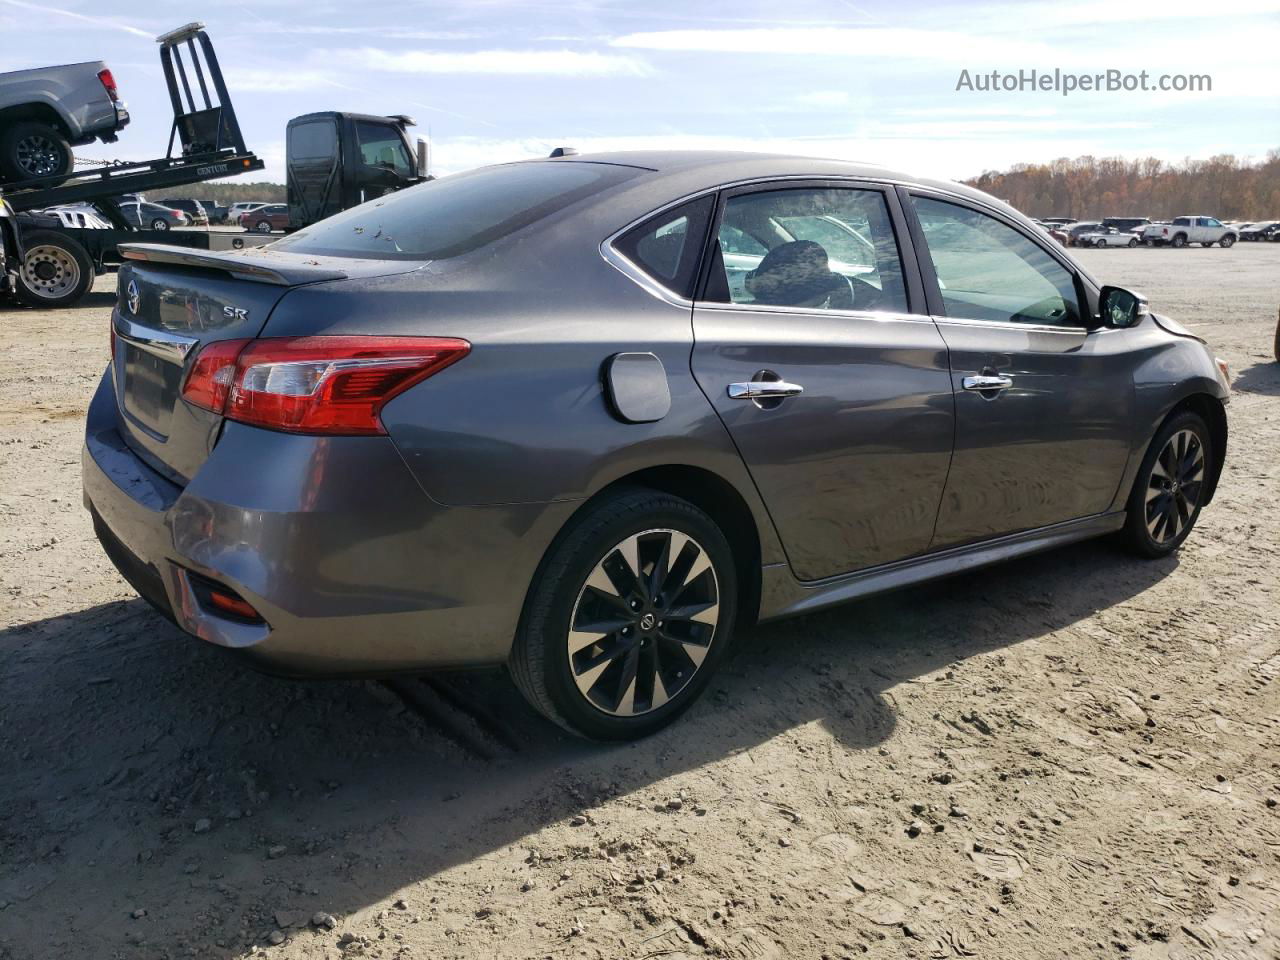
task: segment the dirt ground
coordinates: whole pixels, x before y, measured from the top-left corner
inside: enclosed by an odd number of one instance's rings
[[[1236,374],[1228,465],[1217,498],[1178,557],[1141,563],[1098,541],[751,632],[703,701],[670,730],[636,745],[605,747],[574,742],[532,715],[500,672],[408,681],[303,683],[267,678],[181,634],[133,595],[95,543],[78,489],[82,416],[106,358],[112,275],[77,309],[47,313],[0,307],[0,958],[329,957],[878,958],[1280,957],[1280,368],[1269,356],[1280,298],[1280,244],[1240,244],[1231,250],[1087,250],[1079,258],[1102,279],[1135,287],[1209,339]]]

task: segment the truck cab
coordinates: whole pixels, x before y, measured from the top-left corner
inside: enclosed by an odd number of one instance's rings
[[[360,203],[429,179],[426,170],[426,145],[421,139],[415,152],[405,129],[415,122],[405,115],[383,116],[327,111],[298,116],[288,123],[286,148],[287,196],[291,229],[299,229]]]

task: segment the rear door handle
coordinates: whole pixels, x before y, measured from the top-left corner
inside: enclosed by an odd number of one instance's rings
[[[965,390],[982,392],[1007,389],[1013,386],[1013,377],[999,375],[977,375],[964,377],[961,384]]]
[[[729,384],[726,390],[730,399],[758,399],[783,398],[803,394],[803,389],[801,385],[779,380],[762,380]]]

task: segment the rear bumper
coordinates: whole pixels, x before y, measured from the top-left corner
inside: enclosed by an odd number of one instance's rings
[[[228,423],[213,453],[184,489],[153,472],[125,443],[119,431],[114,395],[105,377],[90,407],[82,458],[84,499],[106,554],[135,589],[188,633],[241,654],[273,673],[373,675],[399,671],[502,662],[509,652],[526,591],[547,546],[576,503],[465,508],[444,507],[431,500],[416,483],[388,437],[320,438],[288,435]],[[191,573],[229,587],[261,613],[264,623],[244,623],[206,608],[192,588]]]

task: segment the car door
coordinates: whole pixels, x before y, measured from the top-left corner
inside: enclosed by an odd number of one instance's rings
[[[769,510],[796,576],[808,582],[912,556],[928,549],[952,451],[953,407],[945,345],[926,309],[918,271],[893,189],[872,183],[816,181],[756,184],[721,193],[701,294],[694,306],[693,373],[733,438]]]
[[[1090,329],[1093,308],[1088,289],[1071,264],[1014,221],[948,195],[904,189],[904,203],[914,214],[913,230],[933,314],[949,350],[955,400],[956,444],[932,546],[939,549],[1104,513],[1113,500],[1128,459],[1135,414],[1132,362],[1126,330]]]

